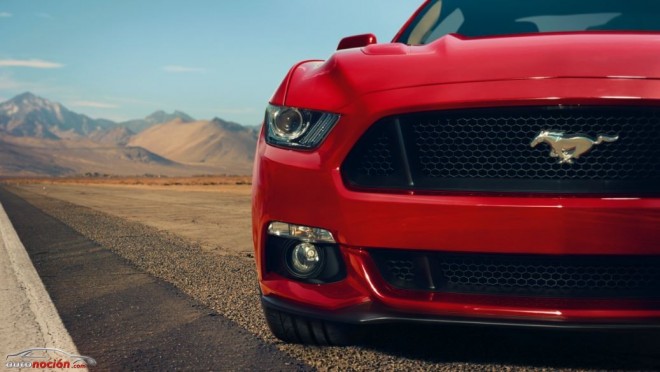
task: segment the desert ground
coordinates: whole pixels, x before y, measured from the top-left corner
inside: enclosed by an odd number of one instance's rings
[[[320,370],[585,370],[616,368],[621,369],[654,369],[660,366],[660,335],[656,332],[565,332],[467,327],[389,326],[368,329],[364,342],[358,346],[341,348],[333,347],[322,348],[283,344],[271,336],[261,314],[253,259],[250,224],[250,199],[251,189],[249,177],[203,177],[199,178],[128,178],[22,179],[4,180],[5,188],[94,241],[129,261],[138,269],[168,282],[233,322],[305,364]]]
[[[218,254],[248,255],[253,251],[251,232],[250,205],[251,189],[249,177],[230,177],[151,178],[131,178],[87,179],[83,178],[61,179],[25,179],[15,180],[10,183],[21,185],[21,189],[110,214],[117,217],[151,226],[159,230],[170,231],[199,243],[204,250]]]

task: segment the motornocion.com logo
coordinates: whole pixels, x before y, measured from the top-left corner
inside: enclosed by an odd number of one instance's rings
[[[90,366],[95,366],[97,363],[95,359],[87,356],[72,354],[56,348],[31,348],[16,353],[7,355],[5,365],[6,368],[42,368],[57,369],[80,368],[86,368]]]

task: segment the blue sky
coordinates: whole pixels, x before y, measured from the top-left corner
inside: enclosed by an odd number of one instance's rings
[[[301,59],[325,59],[332,53],[341,37],[372,31],[382,41],[389,41],[423,0],[414,0],[85,0],[1,0],[0,8],[0,101],[26,91],[60,102],[72,110],[92,116],[120,120],[143,117],[158,109],[169,111],[177,109],[201,119],[209,119],[216,116],[248,125],[260,123],[266,102],[292,64]]]

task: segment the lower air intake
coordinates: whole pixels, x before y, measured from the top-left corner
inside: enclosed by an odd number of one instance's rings
[[[458,293],[553,297],[628,298],[660,298],[660,257],[618,256],[567,256],[480,254],[457,254],[414,252],[381,249],[371,251],[371,255],[385,280],[394,287],[402,289]]]

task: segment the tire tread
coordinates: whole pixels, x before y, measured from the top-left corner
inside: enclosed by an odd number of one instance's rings
[[[272,333],[279,339],[285,342],[323,346],[339,346],[352,344],[356,335],[354,327],[344,324],[333,323],[315,319],[306,318],[272,309],[264,308],[265,317],[268,325]]]

